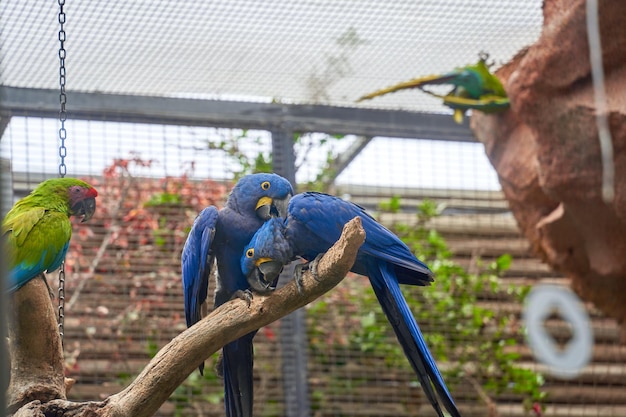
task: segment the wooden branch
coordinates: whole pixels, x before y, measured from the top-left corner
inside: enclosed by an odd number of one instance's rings
[[[9,387],[7,393],[7,405],[10,412],[33,400],[47,401],[66,397],[64,374],[63,354],[57,321],[56,310],[53,306],[48,286],[41,276],[33,279],[9,298],[8,319],[8,327],[10,362],[11,366]]]
[[[300,295],[293,281],[268,296],[255,295],[249,307],[244,300],[233,300],[217,308],[208,316],[176,337],[158,352],[137,378],[124,390],[100,402],[74,403],[62,399],[50,401],[46,398],[26,404],[13,417],[54,415],[67,416],[145,417],[153,415],[172,393],[201,363],[226,344],[252,331],[268,324],[311,302],[334,287],[344,278],[356,259],[356,255],[365,238],[365,233],[361,226],[361,220],[357,217],[346,224],[341,237],[319,262],[318,273],[320,280],[316,281],[308,271],[303,275],[302,290]],[[62,381],[62,368],[60,375]]]

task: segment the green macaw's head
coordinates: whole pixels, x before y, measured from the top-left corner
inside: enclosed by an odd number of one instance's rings
[[[97,191],[91,187],[87,188],[77,185],[69,187],[70,208],[71,214],[80,217],[82,216],[81,222],[85,222],[92,218],[96,209],[96,202],[95,198],[97,195]]]
[[[96,209],[96,203],[95,199],[99,193],[89,184],[81,180],[73,178],[54,178],[43,182],[30,194],[29,199],[34,203],[45,207],[52,206],[67,211],[69,215],[73,215],[78,217],[82,217],[81,221],[84,222],[92,218]]]

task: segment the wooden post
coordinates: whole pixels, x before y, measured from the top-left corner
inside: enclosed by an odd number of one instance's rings
[[[56,311],[53,306],[48,287],[41,277],[36,277],[14,293],[8,297],[8,324],[10,368],[10,381],[7,393],[7,407],[10,412],[35,399],[43,402],[55,399],[66,399],[63,352],[57,324]]]

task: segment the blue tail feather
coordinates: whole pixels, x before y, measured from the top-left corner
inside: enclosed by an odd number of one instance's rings
[[[405,300],[393,271],[393,267],[386,263],[379,263],[376,272],[372,271],[369,276],[376,295],[386,316],[392,325],[399,341],[403,348],[408,359],[420,380],[421,385],[433,407],[440,417],[444,417],[442,411],[434,394],[431,382],[434,386],[446,410],[454,417],[460,417],[460,414],[431,354],[409,307]]]
[[[225,398],[224,397],[226,417],[252,417],[253,405],[253,347],[252,340],[256,332],[252,332],[224,346],[223,351],[223,370]]]

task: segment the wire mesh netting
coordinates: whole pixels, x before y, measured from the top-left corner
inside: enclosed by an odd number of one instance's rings
[[[478,52],[487,51],[497,63],[507,62],[522,47],[536,40],[541,27],[541,1],[523,2],[512,1],[422,2],[407,1],[385,2],[366,0],[342,2],[298,2],[278,0],[270,2],[240,1],[192,2],[67,2],[68,88],[75,90],[151,95],[179,96],[262,101],[315,102],[350,105],[362,94],[416,76],[443,72],[476,61]],[[0,6],[3,84],[17,87],[54,88],[58,85],[57,72],[58,25],[56,20],[57,4],[23,0],[12,0]],[[437,101],[425,95],[402,93],[377,100],[375,106],[447,112]]]
[[[209,204],[222,205],[232,182],[249,160],[270,153],[267,133],[174,126],[134,125],[93,121],[71,123],[75,141],[67,161],[72,171],[94,183],[100,194],[97,215],[86,225],[77,225],[67,266],[68,272],[65,343],[67,375],[78,380],[69,398],[80,400],[100,399],[118,390],[133,379],[156,351],[185,329],[179,257],[187,232],[198,210]],[[524,415],[532,390],[517,392],[509,385],[499,394],[484,384],[490,374],[503,376],[497,371],[478,371],[475,353],[466,349],[500,331],[495,340],[515,340],[510,357],[519,369],[542,370],[548,397],[541,400],[548,416],[582,412],[591,415],[619,415],[625,370],[621,360],[626,351],[619,343],[618,325],[589,307],[596,339],[593,361],[575,380],[553,378],[535,362],[523,340],[520,314],[523,306],[507,287],[521,288],[540,279],[563,284],[567,282],[529,255],[528,244],[520,235],[484,156],[470,145],[448,144],[449,158],[442,157],[441,144],[404,139],[377,150],[376,138],[371,144],[376,157],[375,167],[358,159],[371,159],[365,151],[338,178],[333,191],[363,206],[410,243],[423,259],[463,267],[474,276],[482,274],[492,286],[492,274],[502,274],[502,287],[495,292],[486,287],[474,292],[448,286],[452,299],[416,288],[405,293],[464,415],[484,415],[492,400],[503,415]],[[364,277],[349,276],[340,286],[306,308],[309,396],[314,415],[434,415]],[[42,179],[56,175],[56,158],[49,158],[57,144],[47,139],[55,127],[54,119],[14,118],[3,136],[0,149],[16,197],[21,197]],[[281,325],[275,323],[260,330],[255,339],[255,415],[285,415],[284,377],[281,365]],[[159,415],[223,415],[221,380],[213,373],[216,357],[208,361],[204,378],[195,372],[159,411]],[[319,171],[319,148],[340,154],[347,145],[320,133],[304,138],[297,147],[300,182],[314,185]],[[428,220],[416,216],[425,201],[432,201],[440,215]],[[475,297],[480,310],[471,310],[469,321],[451,313],[468,306],[466,297]],[[551,327],[561,340],[567,340],[567,324],[553,317]],[[385,178],[390,173],[414,170],[417,162],[431,159],[439,163],[421,164],[421,172]],[[510,268],[492,269],[504,253],[513,256]],[[479,326],[469,331],[478,313],[495,315],[479,317]],[[506,321],[507,327],[499,330],[495,317]],[[316,149],[311,158],[306,157],[307,149]],[[457,368],[463,355],[470,359]],[[236,143],[237,153],[228,147]]]
[[[73,400],[100,400],[118,391],[136,377],[156,352],[185,329],[179,253],[196,214],[207,205],[223,206],[233,183],[244,173],[272,169],[272,131],[292,135],[298,191],[319,190],[338,195],[363,207],[405,241],[438,275],[432,287],[402,289],[463,415],[626,416],[626,349],[621,343],[619,325],[589,304],[581,310],[590,315],[594,346],[590,362],[575,375],[565,378],[538,361],[526,342],[523,318],[524,300],[531,286],[539,282],[568,287],[569,281],[535,258],[527,240],[522,237],[481,144],[454,142],[448,125],[437,131],[441,140],[340,134],[317,120],[308,122],[314,131],[294,131],[290,112],[268,131],[211,126],[201,121],[173,120],[177,104],[169,108],[170,125],[160,121],[154,108],[137,109],[153,117],[152,124],[132,123],[108,109],[70,120],[85,102],[72,104],[72,93],[91,93],[97,102],[108,94],[118,94],[130,103],[155,104],[151,101],[132,101],[139,96],[264,103],[291,105],[330,104],[333,112],[346,107],[391,110],[420,112],[428,115],[451,112],[441,101],[419,91],[401,92],[363,103],[354,103],[360,95],[417,76],[438,73],[476,61],[479,52],[488,52],[496,68],[537,39],[542,27],[542,1],[300,1],[276,0],[261,2],[239,0],[206,2],[67,2],[68,132],[68,174],[88,180],[99,190],[98,211],[88,224],[76,224],[67,263],[65,338],[66,375],[77,380],[68,397]],[[298,365],[305,374],[311,416],[435,416],[365,277],[350,274],[338,287],[305,308],[306,362]],[[59,83],[57,4],[28,0],[0,2],[0,89],[55,90]],[[26,100],[0,116],[0,159],[2,171],[2,215],[39,182],[58,175],[58,120],[42,117],[42,104]],[[289,357],[284,350],[285,328],[278,321],[260,330],[255,338],[255,416],[290,416]],[[222,380],[215,373],[216,355],[207,360],[204,376],[195,371],[159,410],[158,415],[224,416]],[[572,326],[554,313],[543,322],[562,353],[575,336]],[[56,274],[49,274],[50,284],[56,288]]]

